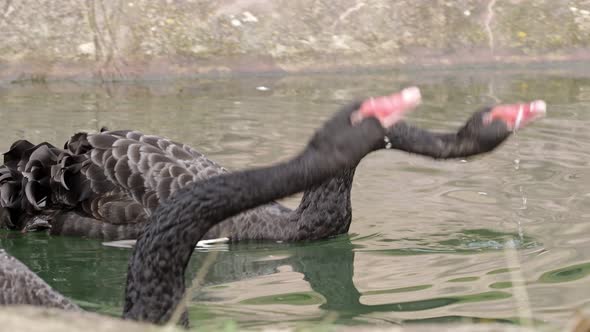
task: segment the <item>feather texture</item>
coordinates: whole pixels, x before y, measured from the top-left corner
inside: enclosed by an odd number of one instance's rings
[[[229,172],[190,146],[161,137],[128,130],[111,131],[103,130],[97,134],[77,133],[68,140],[62,150],[47,143],[36,145],[23,140],[15,142],[9,151],[4,154],[4,165],[0,167],[0,208],[5,210],[0,226],[17,229],[27,229],[29,224],[35,224],[34,229],[39,228],[39,216],[48,223],[53,234],[73,234],[110,240],[136,238],[154,210],[181,189],[193,183]],[[291,241],[320,239],[348,232],[352,217],[350,195],[355,167],[342,171],[323,183],[305,191],[300,205],[294,211],[274,201],[243,212],[211,228],[204,238],[229,237],[232,241],[249,240]],[[390,148],[427,156],[436,159],[461,158],[492,151],[511,134],[503,123],[482,124],[482,114],[491,110],[487,108],[474,114],[460,130],[454,133],[434,133],[414,127],[401,121],[387,131],[388,142],[381,142],[375,149]],[[76,225],[76,215],[81,223]]]

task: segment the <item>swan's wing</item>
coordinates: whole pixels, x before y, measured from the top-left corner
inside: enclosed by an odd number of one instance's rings
[[[21,189],[22,187],[22,177],[15,177],[7,165],[2,165],[0,168],[0,228],[4,228],[15,229],[19,227],[18,222],[13,216],[10,211],[15,209],[19,211],[21,207],[22,193]]]
[[[186,144],[177,143],[165,138],[151,135],[145,135],[136,131],[110,131],[88,135],[86,139],[91,149],[86,153],[89,162],[80,169],[94,193],[113,193],[121,196],[121,191],[128,195],[136,202],[140,204],[148,216],[162,202],[169,198],[174,192],[190,183],[223,173],[228,171]],[[110,204],[115,205],[117,200],[113,199]]]
[[[20,196],[21,190],[22,176],[15,176],[8,166],[2,165],[0,168],[0,207],[7,208],[14,208],[20,206]]]
[[[94,220],[91,229],[103,229],[109,224],[115,227],[143,223],[155,208],[177,190],[189,183],[226,172],[226,170],[189,146],[171,141],[165,138],[143,134],[135,131],[112,131],[94,134],[78,133],[71,137],[61,150],[47,143],[34,145],[26,141],[17,141],[4,156],[4,165],[0,166],[0,207],[2,211],[0,223],[11,228],[21,229],[41,214],[52,223],[60,219],[63,225],[71,225],[74,219],[71,215],[63,219],[63,211],[76,211],[83,217],[89,217],[87,224]]]

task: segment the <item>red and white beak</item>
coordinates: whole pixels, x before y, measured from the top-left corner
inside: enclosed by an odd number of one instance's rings
[[[542,100],[537,100],[529,103],[523,103],[500,105],[493,107],[491,111],[485,114],[483,120],[484,124],[488,124],[496,120],[502,120],[510,131],[515,131],[523,127],[527,124],[538,118],[543,117],[546,113],[546,103]]]
[[[355,124],[360,122],[364,119],[372,116],[378,119],[383,127],[386,128],[393,126],[397,122],[402,119],[405,113],[413,109],[421,103],[421,96],[419,88],[415,87],[410,87],[404,89],[401,91],[392,95],[368,99],[364,101],[358,111],[354,112],[351,116],[351,122]]]

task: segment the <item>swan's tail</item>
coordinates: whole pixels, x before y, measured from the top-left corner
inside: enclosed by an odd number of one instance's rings
[[[53,211],[67,207],[74,207],[82,200],[88,198],[91,192],[87,179],[80,172],[87,164],[87,158],[85,154],[90,148],[85,134],[75,134],[65,145],[63,150],[45,142],[35,145],[25,140],[15,141],[9,150],[4,155],[4,163],[0,168],[0,226],[20,230],[49,227],[49,223],[43,223]]]
[[[0,227],[24,231],[47,229],[53,234],[85,236],[109,240],[136,238],[143,228],[146,219],[145,212],[139,204],[128,197],[105,176],[104,172],[91,162],[90,157],[91,146],[86,133],[77,133],[66,142],[63,148],[58,148],[46,142],[36,145],[24,140],[19,140],[12,145],[9,151],[4,154],[4,165],[0,165]]]
[[[13,211],[20,211],[22,199],[21,194],[22,193],[21,188],[22,177],[19,172],[13,174],[7,165],[2,165],[0,168],[0,228],[9,228],[13,229],[17,227],[17,223],[18,217],[11,212]]]
[[[51,199],[51,168],[57,161],[61,150],[48,143],[42,143],[36,146],[25,140],[20,140],[13,143],[9,151],[4,154],[4,165],[0,166],[0,206],[4,211],[2,221],[3,226],[15,229],[21,229],[25,214],[36,214],[45,208]]]

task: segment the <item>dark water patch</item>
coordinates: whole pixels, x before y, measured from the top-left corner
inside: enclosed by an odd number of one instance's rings
[[[590,263],[583,263],[569,266],[546,272],[539,278],[539,282],[550,283],[560,283],[573,281],[581,279],[587,277],[590,273]]]

